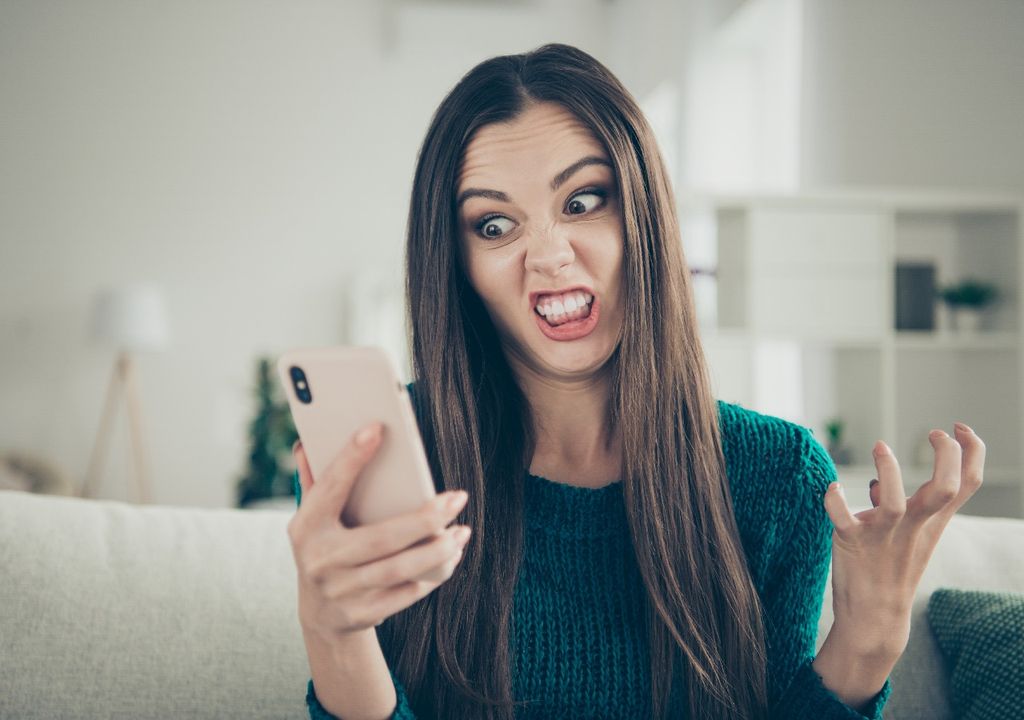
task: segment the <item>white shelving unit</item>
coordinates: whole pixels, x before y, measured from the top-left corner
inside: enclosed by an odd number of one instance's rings
[[[984,487],[960,512],[968,514],[1024,517],[1024,336],[1022,332],[1024,272],[1022,224],[1024,197],[941,192],[877,191],[744,196],[689,193],[679,198],[684,250],[691,269],[714,269],[694,277],[695,298],[716,397],[809,426],[823,445],[827,445],[826,421],[836,416],[844,420],[843,444],[851,449],[851,464],[837,464],[851,506],[870,507],[866,486],[875,473],[870,451],[876,439],[883,439],[895,449],[908,495],[931,477],[934,454],[926,436],[936,426],[952,434],[954,421],[966,422],[985,440],[987,451]],[[936,307],[938,325],[933,331],[907,331],[895,329],[895,264],[907,261],[934,262],[939,286],[972,276],[996,283],[1001,295],[976,332],[951,331],[944,307]]]

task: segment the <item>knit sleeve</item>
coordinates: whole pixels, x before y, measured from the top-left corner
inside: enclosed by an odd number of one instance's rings
[[[392,671],[391,675],[396,691],[397,703],[395,708],[388,720],[416,720],[416,716],[410,707],[408,697],[402,684]],[[341,720],[327,711],[319,702],[316,696],[313,682],[310,678],[307,687],[306,703],[311,720]]]
[[[407,695],[403,686],[396,676],[391,672],[392,680],[394,684],[397,698],[396,708],[388,720],[415,720],[416,716],[411,709]],[[309,679],[307,684],[306,703],[311,720],[341,720],[330,713],[321,705],[316,696],[313,680]],[[296,495],[296,506],[301,505],[301,486],[297,469],[292,477]]]
[[[801,481],[792,486],[793,503],[788,503],[789,512],[784,525],[790,528],[789,540],[782,545],[780,560],[773,564],[775,574],[768,579],[762,600],[765,607],[768,664],[769,715],[774,720],[881,720],[883,708],[892,690],[890,677],[862,714],[844,703],[825,685],[810,663],[814,658],[818,625],[831,558],[833,524],[825,509],[823,499],[828,486],[837,479],[837,470],[828,453],[806,428],[800,428],[800,463],[795,471]]]

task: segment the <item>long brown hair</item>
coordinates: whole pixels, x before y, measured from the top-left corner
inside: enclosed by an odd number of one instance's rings
[[[467,72],[443,100],[433,117],[417,159],[407,227],[406,286],[416,414],[438,489],[466,488],[470,498],[460,520],[473,528],[472,537],[452,577],[433,592],[377,627],[390,666],[403,684],[420,717],[511,719],[514,711],[509,650],[512,599],[522,552],[523,486],[535,443],[528,404],[503,354],[496,331],[480,299],[462,272],[455,202],[456,180],[465,146],[480,126],[515,118],[529,102],[555,102],[570,111],[606,146],[617,178],[624,223],[624,326],[621,341],[612,356],[612,388],[605,421],[621,432],[623,493],[634,553],[645,586],[654,718],[666,718],[673,675],[681,672],[692,718],[763,718],[766,714],[766,658],[760,602],[748,571],[727,485],[716,404],[710,389],[670,183],[651,130],[634,98],[608,69],[587,53],[563,44],[547,44],[528,53],[490,58]]]

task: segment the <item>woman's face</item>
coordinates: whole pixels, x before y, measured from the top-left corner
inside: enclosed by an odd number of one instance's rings
[[[622,331],[622,261],[624,232],[615,175],[602,143],[566,109],[552,102],[532,105],[511,122],[490,124],[477,129],[466,148],[456,185],[461,253],[469,281],[482,300],[510,358],[545,376],[567,379],[584,377],[601,368],[616,349]]]

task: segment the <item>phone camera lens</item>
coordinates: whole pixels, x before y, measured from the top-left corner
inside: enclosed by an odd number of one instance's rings
[[[303,370],[297,366],[292,366],[289,371],[290,376],[292,380],[296,395],[301,402],[308,404],[312,402],[312,396]]]

